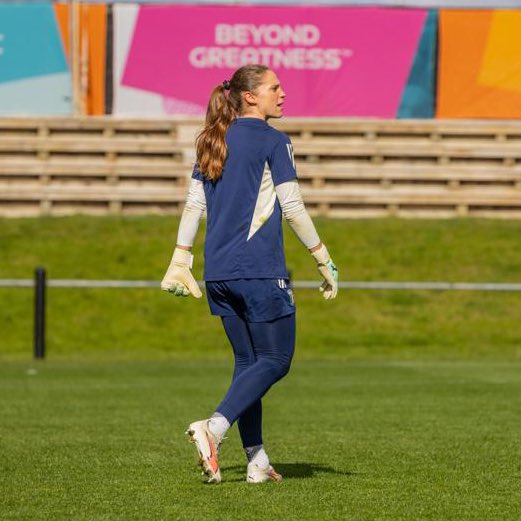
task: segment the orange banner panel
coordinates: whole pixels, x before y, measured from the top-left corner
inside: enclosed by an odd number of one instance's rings
[[[106,49],[106,35],[107,9],[106,5],[98,4],[86,6],[88,10],[86,14],[87,18],[89,75],[87,102],[87,112],[91,115],[103,115],[105,112],[105,71]]]
[[[56,17],[62,40],[62,41],[67,59],[69,59],[70,55],[69,36],[69,12],[68,5],[64,4],[55,4],[54,7]]]
[[[449,10],[440,10],[439,23],[439,52],[437,114],[437,118],[521,118],[521,63],[518,57],[521,46],[521,11]]]

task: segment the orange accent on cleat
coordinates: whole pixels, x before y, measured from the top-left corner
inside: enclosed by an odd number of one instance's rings
[[[273,468],[274,467],[270,467],[268,473],[272,481],[282,481],[282,475],[276,472]]]
[[[207,436],[207,437],[210,449],[210,456],[208,457],[208,461],[211,466],[215,474],[219,471],[219,466],[217,457],[216,450],[213,440],[212,441],[208,435]]]
[[[218,446],[211,432],[208,428],[208,419],[191,423],[186,433],[189,437],[189,441],[195,444],[199,457],[198,463],[202,471],[208,478],[208,483],[221,483],[221,477],[218,460]]]

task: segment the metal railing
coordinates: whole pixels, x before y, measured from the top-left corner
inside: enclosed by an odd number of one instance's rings
[[[514,292],[521,292],[521,283],[470,282],[418,281],[342,281],[338,283],[340,289],[362,289],[385,290],[423,290],[446,291],[452,290],[475,291]],[[110,280],[86,279],[48,279],[45,285],[49,287],[72,288],[160,288],[160,280]],[[33,288],[37,283],[32,279],[0,279],[0,288],[4,287]],[[291,282],[292,288],[303,289],[319,288],[320,282],[313,280],[301,280]],[[198,281],[199,287],[204,287],[204,282]]]
[[[45,328],[46,306],[46,287],[61,288],[150,288],[159,289],[161,283],[156,280],[108,280],[86,279],[47,279],[45,267],[37,267],[35,271],[34,279],[0,279],[0,288],[34,288],[34,358],[42,360],[45,356]],[[395,290],[468,291],[521,292],[521,283],[508,283],[432,282],[399,281],[395,282],[379,281],[342,281],[338,283],[340,289]],[[305,289],[319,288],[319,281],[299,280],[291,282],[292,288]],[[199,286],[204,287],[204,282],[198,281]]]

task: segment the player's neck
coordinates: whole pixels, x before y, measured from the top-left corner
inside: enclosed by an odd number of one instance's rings
[[[238,116],[240,118],[255,118],[267,121],[268,117],[257,110],[253,110],[243,113]]]

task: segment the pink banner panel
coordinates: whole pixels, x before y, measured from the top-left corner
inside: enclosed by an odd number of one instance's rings
[[[211,88],[229,78],[235,69],[247,63],[263,63],[276,72],[287,94],[285,114],[289,116],[352,116],[395,117],[409,73],[427,14],[426,10],[299,7],[245,7],[161,6],[140,6],[122,78],[122,85],[162,96],[165,112],[181,114],[204,113]]]

